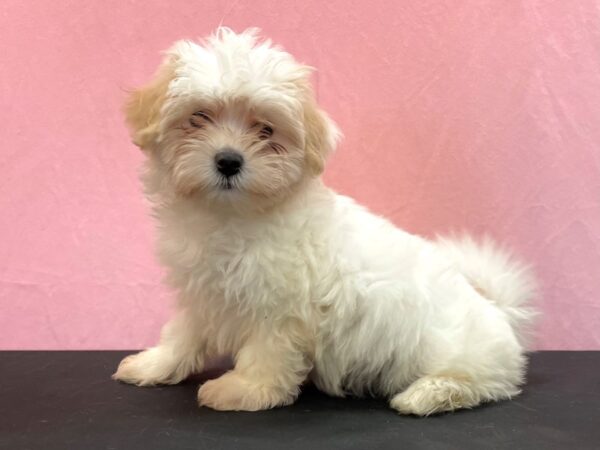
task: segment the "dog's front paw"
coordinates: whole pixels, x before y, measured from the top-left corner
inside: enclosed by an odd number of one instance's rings
[[[264,385],[247,380],[242,376],[238,374],[233,370],[216,379],[207,381],[201,386],[198,392],[198,401],[201,406],[209,407],[216,410],[225,411],[255,411],[269,409],[278,406],[283,406],[291,404],[295,399],[295,394],[280,388]]]
[[[175,384],[185,377],[177,373],[177,366],[173,362],[172,358],[167,355],[158,346],[141,352],[137,354],[127,356],[121,361],[116,372],[112,376],[112,378],[123,382],[140,386],[150,386],[160,384]]]

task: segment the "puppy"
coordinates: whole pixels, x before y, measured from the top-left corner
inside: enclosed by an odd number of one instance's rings
[[[122,360],[113,378],[138,385],[174,384],[203,369],[206,359],[223,354],[233,355],[236,368],[202,385],[198,392],[198,404],[219,410],[261,410],[294,403],[303,382],[309,379],[321,390],[333,396],[372,394],[388,397],[391,408],[405,414],[428,415],[516,396],[525,377],[524,332],[533,313],[528,304],[534,286],[526,268],[486,241],[477,243],[469,238],[429,241],[407,233],[323,185],[320,175],[341,134],[332,121],[317,105],[309,81],[311,70],[268,41],[259,41],[255,29],[239,34],[222,27],[200,44],[182,40],[170,48],[153,81],[131,94],[125,110],[134,141],[147,155],[143,183],[158,223],[158,255],[168,270],[168,283],[177,291],[177,313],[163,328],[159,345]]]

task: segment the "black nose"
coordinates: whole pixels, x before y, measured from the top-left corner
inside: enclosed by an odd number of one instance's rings
[[[235,151],[231,150],[225,150],[220,152],[215,155],[215,161],[217,169],[219,172],[227,177],[230,177],[239,173],[243,165],[244,161],[242,155]]]

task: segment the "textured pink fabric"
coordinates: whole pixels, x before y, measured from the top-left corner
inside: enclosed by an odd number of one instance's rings
[[[538,347],[546,349],[600,349],[600,9],[595,1],[377,1],[360,0],[248,1],[131,0],[49,1],[4,0],[0,6],[0,44],[3,56],[0,68],[0,236],[0,348],[31,349],[133,348],[152,344],[169,312],[171,296],[160,284],[161,272],[152,255],[152,227],[136,176],[142,154],[131,145],[119,110],[126,88],[147,80],[160,60],[159,52],[177,39],[205,35],[221,22],[238,30],[255,25],[294,54],[320,70],[315,77],[319,99],[345,132],[345,139],[328,167],[325,179],[339,191],[350,195],[412,232],[431,236],[457,229],[490,234],[504,241],[535,266],[543,287]]]

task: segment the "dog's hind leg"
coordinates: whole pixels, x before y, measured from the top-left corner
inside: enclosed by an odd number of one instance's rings
[[[510,398],[520,392],[515,386],[508,387],[503,383],[486,382],[478,383],[466,376],[454,375],[442,375],[438,376],[425,376],[416,380],[405,390],[395,395],[390,402],[390,407],[403,414],[410,414],[423,416],[466,408],[472,408],[484,402]]]

